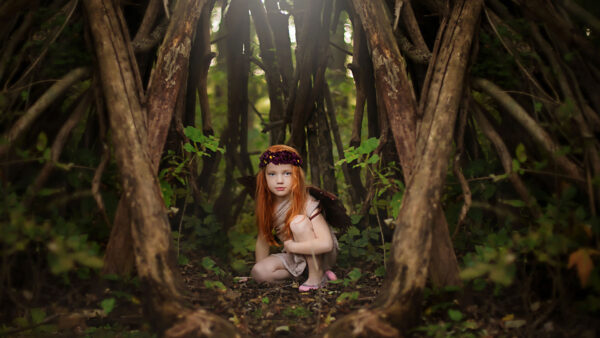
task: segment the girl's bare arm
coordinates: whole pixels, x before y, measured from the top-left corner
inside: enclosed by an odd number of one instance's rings
[[[304,217],[299,220],[292,221],[292,223],[297,222],[307,222],[312,223],[312,227],[314,234],[314,239],[306,241],[297,241],[289,240],[284,242],[284,246],[287,251],[292,253],[308,255],[313,254],[320,254],[330,252],[333,248],[333,241],[329,227],[327,223],[322,215],[319,215],[310,220],[306,217]],[[310,230],[311,225],[307,224],[307,225]]]
[[[269,253],[269,245],[263,235],[259,232],[257,239],[255,249],[255,258],[256,262],[258,262],[267,257],[268,257]]]

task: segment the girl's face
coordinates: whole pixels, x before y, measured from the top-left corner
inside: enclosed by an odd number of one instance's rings
[[[265,172],[267,184],[269,191],[273,194],[276,199],[286,199],[291,192],[292,182],[292,164],[282,164],[276,165],[270,162],[265,168]]]

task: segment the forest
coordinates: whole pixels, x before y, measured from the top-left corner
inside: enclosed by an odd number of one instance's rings
[[[592,0],[80,0],[4,0],[0,2],[0,336],[185,337],[594,337],[600,335],[600,94],[600,2]],[[311,292],[298,292],[298,279],[275,284],[258,283],[250,277],[257,235],[253,182],[258,169],[259,155],[272,144],[289,144],[301,153],[308,183],[324,190],[348,222],[331,222],[341,247],[334,270],[339,279]]]

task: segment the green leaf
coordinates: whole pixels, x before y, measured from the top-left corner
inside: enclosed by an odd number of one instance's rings
[[[48,139],[46,134],[44,132],[40,132],[38,135],[36,146],[36,149],[41,152],[45,149],[47,148]]]
[[[375,138],[370,138],[361,143],[361,145],[357,148],[357,152],[360,154],[368,154],[372,152],[372,151],[376,149],[379,143],[379,139]]]
[[[180,254],[178,257],[178,264],[181,265],[187,265],[189,263],[189,259],[185,256]]]
[[[212,281],[206,280],[205,279],[204,284],[207,288],[218,290],[226,291],[227,289],[225,285],[220,281]]]
[[[516,156],[519,162],[522,163],[526,162],[527,158],[525,147],[522,143],[519,143],[517,147],[516,148]]]
[[[184,150],[188,152],[193,153],[197,151],[190,143],[186,143],[184,146]]]
[[[379,155],[377,154],[372,154],[374,155],[370,157],[367,161],[368,164],[373,164],[378,163],[378,162],[380,159]]]
[[[347,300],[354,300],[358,299],[359,293],[358,291],[355,291],[351,292],[343,292],[341,295],[337,297],[336,302],[337,303],[341,303]]]
[[[463,315],[459,310],[449,309],[448,310],[448,314],[451,320],[455,321],[459,321],[462,320],[463,316]]]
[[[382,265],[377,268],[374,273],[375,273],[375,276],[380,277],[384,277],[386,272],[385,266]]]
[[[347,234],[352,237],[360,235],[360,231],[354,226],[348,227]]]
[[[348,275],[351,281],[355,282],[359,280],[361,278],[362,274],[360,269],[358,268],[354,268]]]
[[[42,322],[46,317],[46,313],[43,309],[39,308],[33,308],[30,313],[33,325],[34,324],[38,324]]]
[[[515,159],[513,159],[512,162],[512,171],[514,172],[518,172],[520,168],[520,162]]]
[[[201,264],[205,269],[210,270],[212,271],[216,263],[210,257],[206,256],[207,257],[203,257]]]
[[[460,277],[465,280],[468,280],[476,278],[481,276],[490,270],[488,264],[483,264],[479,263],[481,264],[476,264],[475,266],[463,269],[460,273]]]
[[[102,301],[100,305],[104,312],[104,313],[108,315],[109,313],[113,311],[116,302],[115,298],[107,298]]]
[[[86,252],[80,252],[73,255],[76,261],[81,264],[88,267],[98,269],[102,267],[103,265],[103,260],[100,258],[96,256],[91,255]]]
[[[527,205],[521,200],[508,200],[500,199],[499,201],[505,204],[507,204],[514,207],[524,207]]]
[[[351,216],[350,214],[351,223],[354,224],[358,224],[361,220],[363,216],[359,214],[352,214]]]
[[[204,141],[205,137],[200,129],[196,128],[192,126],[187,126],[184,130],[184,134],[191,140],[195,142],[200,142]]]

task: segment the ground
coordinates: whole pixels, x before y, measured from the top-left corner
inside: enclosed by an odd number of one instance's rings
[[[383,278],[376,275],[374,266],[358,261],[355,268],[336,267],[335,271],[340,279],[337,283],[329,283],[322,289],[304,293],[298,292],[298,281],[291,280],[277,284],[265,285],[257,283],[245,276],[235,276],[221,268],[210,257],[193,258],[180,267],[191,301],[197,306],[210,311],[231,322],[247,337],[309,337],[322,335],[331,323],[349,313],[371,305],[380,291]],[[594,317],[578,314],[574,307],[563,308],[556,300],[535,299],[540,293],[529,292],[526,300],[517,284],[513,288],[499,289],[490,283],[487,288],[467,293],[451,289],[437,290],[426,288],[423,297],[421,320],[412,331],[404,334],[408,337],[596,337],[600,330],[600,324]],[[71,336],[96,337],[157,337],[142,315],[140,289],[135,278],[130,280],[112,279],[105,277],[72,284],[70,291],[58,286],[47,294],[44,305],[25,311],[22,317],[14,318],[6,324],[0,324],[0,336],[20,337]]]
[[[230,320],[246,335],[258,337],[307,337],[321,334],[331,322],[343,315],[372,303],[376,296],[381,285],[382,279],[371,274],[364,274],[355,282],[347,275],[352,271],[335,270],[341,279],[336,284],[330,283],[322,289],[302,293],[298,291],[299,280],[290,280],[274,285],[259,284],[250,279],[240,278],[232,278],[230,283],[219,284],[209,279],[218,275],[209,273],[199,264],[187,264],[182,270],[186,282],[193,294],[194,303]],[[356,272],[350,276],[356,276]]]

